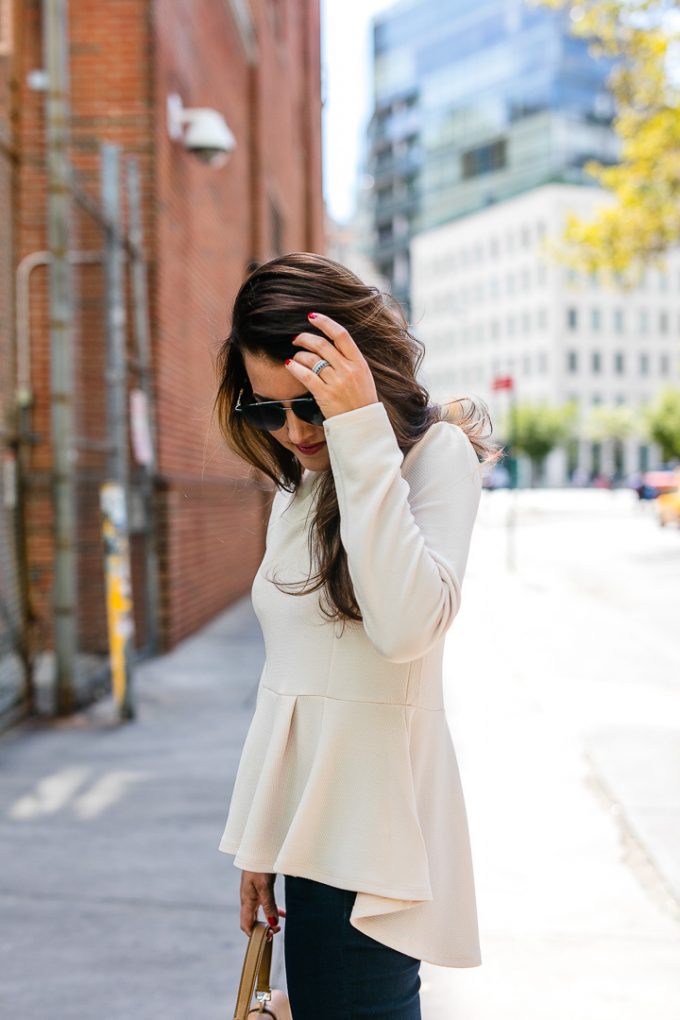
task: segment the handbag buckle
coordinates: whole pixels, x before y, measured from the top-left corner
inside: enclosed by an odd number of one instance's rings
[[[255,996],[258,1002],[263,1003],[271,1001],[272,997],[271,990],[267,991],[256,991]]]

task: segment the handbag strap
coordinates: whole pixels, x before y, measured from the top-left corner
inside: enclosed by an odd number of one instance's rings
[[[237,999],[233,1020],[247,1020],[249,1008],[255,991],[270,994],[270,976],[272,953],[272,940],[267,940],[266,936],[269,926],[260,921],[256,921],[248,941],[238,990]]]

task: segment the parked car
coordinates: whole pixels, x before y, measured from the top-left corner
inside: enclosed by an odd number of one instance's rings
[[[680,526],[680,485],[672,490],[661,494],[657,497],[655,506],[657,511],[659,523],[662,527],[672,522]]]
[[[658,468],[658,469],[642,472],[636,472],[628,478],[626,484],[637,491],[640,500],[649,500],[656,499],[660,494],[674,490],[680,483],[680,468]]]

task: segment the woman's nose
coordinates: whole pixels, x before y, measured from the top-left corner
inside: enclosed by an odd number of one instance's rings
[[[291,442],[296,443],[303,444],[314,437],[313,425],[311,426],[297,417],[291,408],[287,408],[286,422],[288,435]]]

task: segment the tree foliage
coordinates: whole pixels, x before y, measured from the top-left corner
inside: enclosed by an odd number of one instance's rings
[[[631,408],[624,406],[600,405],[592,408],[584,426],[584,433],[590,439],[597,442],[622,441],[635,433],[635,422]]]
[[[526,401],[517,403],[509,413],[505,423],[505,433],[512,452],[526,455],[532,463],[532,482],[536,479],[547,456],[555,448],[563,444],[573,435],[576,409],[572,403],[556,406],[543,402],[534,403]]]
[[[660,391],[653,403],[646,408],[644,418],[649,438],[659,446],[664,460],[680,459],[680,389],[669,386]]]
[[[621,143],[619,164],[608,166],[592,161],[585,168],[611,194],[612,202],[600,208],[590,221],[572,215],[567,220],[562,258],[581,272],[609,271],[625,286],[637,283],[647,265],[662,266],[664,252],[680,241],[680,82],[677,71],[680,42],[680,11],[676,0],[530,0],[533,4],[569,11],[574,34],[590,40],[592,53],[615,59],[609,83],[616,109],[613,128]]]

